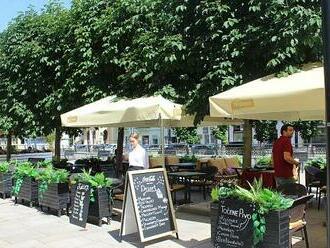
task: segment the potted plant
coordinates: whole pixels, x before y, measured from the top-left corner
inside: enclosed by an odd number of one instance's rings
[[[272,248],[289,247],[289,213],[288,209],[292,206],[294,200],[286,198],[278,192],[262,187],[262,180],[254,181],[253,185],[250,185],[250,190],[248,190],[236,185],[233,187],[215,187],[211,193],[212,200],[211,209],[211,238],[214,242],[217,222],[216,222],[219,212],[219,200],[224,199],[232,199],[238,201],[236,202],[243,201],[247,203],[251,203],[255,205],[255,210],[251,213],[253,224],[253,247],[268,248]]]
[[[33,203],[37,203],[38,197],[38,188],[36,178],[38,175],[38,170],[34,167],[32,163],[28,162],[23,162],[16,167],[13,177],[14,177],[14,184],[12,192],[15,197],[15,203],[17,203],[19,199],[28,201],[31,208],[33,205]]]
[[[112,183],[109,179],[105,177],[103,173],[97,173],[93,176],[90,169],[89,171],[84,170],[83,173],[77,176],[72,183],[73,183],[72,192],[72,200],[75,192],[75,186],[77,182],[80,182],[88,184],[91,186],[91,192],[90,199],[89,212],[88,216],[94,218],[98,218],[98,225],[101,226],[102,224],[102,218],[107,217],[107,223],[110,224],[111,217],[112,211],[112,200],[111,196],[110,189]]]
[[[258,168],[262,168],[260,169],[270,167],[272,164],[272,160],[271,156],[259,156],[258,158],[257,156],[256,162],[256,166],[254,167]]]
[[[37,178],[38,182],[38,201],[42,211],[44,207],[48,207],[48,209],[53,209],[57,211],[57,215],[60,216],[63,209],[66,209],[68,214],[69,193],[69,189],[68,182],[69,174],[66,170],[62,169],[55,169],[51,166],[50,166],[40,171]]]
[[[12,175],[10,171],[10,163],[6,162],[2,162],[1,164],[0,162],[0,192],[2,195],[3,199],[5,199],[7,195],[10,195],[12,188]]]

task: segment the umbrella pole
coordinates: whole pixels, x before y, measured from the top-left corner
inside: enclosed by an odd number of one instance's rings
[[[163,120],[161,116],[161,114],[159,114],[160,126],[160,137],[161,151],[162,157],[164,158],[163,165],[164,169],[165,167],[165,159],[164,157],[165,153],[164,148],[165,144],[164,135],[164,125]]]
[[[325,97],[326,107],[325,105],[326,113],[327,149],[326,148],[327,154],[327,211],[327,217],[326,215],[327,221],[327,247],[330,247],[330,230],[329,226],[330,220],[330,199],[329,195],[330,191],[330,167],[329,163],[330,149],[330,95],[330,43],[329,45],[330,39],[330,0],[322,0],[322,25],[323,31],[322,29],[323,39],[324,70],[325,88]]]

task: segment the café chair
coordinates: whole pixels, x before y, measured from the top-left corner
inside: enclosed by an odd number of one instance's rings
[[[321,187],[321,183],[319,175],[322,174],[322,170],[319,169],[319,168],[312,166],[306,166],[305,169],[305,171],[306,185],[308,189],[308,193],[311,194],[312,190],[312,188],[316,188],[316,199],[318,199],[319,191]]]
[[[283,194],[284,195],[291,196],[295,196],[298,198],[307,195],[307,189],[304,185],[296,183],[290,183],[282,185],[278,187],[277,186],[277,190]]]
[[[204,167],[200,169],[200,172],[205,173],[206,173],[206,175],[200,176],[196,179],[195,179],[191,182],[191,186],[196,186],[203,189],[203,199],[206,200],[206,192],[209,191],[210,187],[214,184],[215,180],[215,176],[218,172],[218,168],[214,166],[207,166],[209,167]]]
[[[289,235],[291,247],[292,247],[292,238],[293,234],[299,231],[303,232],[303,239],[305,240],[306,248],[309,248],[308,234],[307,231],[307,222],[305,217],[307,204],[308,201],[313,198],[313,195],[305,195],[295,199],[295,200],[292,206],[289,210],[289,219],[290,217],[289,226]]]

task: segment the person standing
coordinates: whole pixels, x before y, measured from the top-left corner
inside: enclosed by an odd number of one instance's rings
[[[291,183],[295,183],[297,174],[297,168],[300,163],[293,158],[293,150],[291,142],[292,135],[293,137],[294,130],[293,126],[289,124],[286,124],[281,127],[281,136],[274,142],[272,152],[272,156],[273,164],[275,172],[275,176],[277,187],[286,184]]]
[[[149,167],[149,159],[148,155],[146,151],[138,142],[139,136],[137,133],[132,133],[129,138],[130,143],[133,149],[129,154],[129,166],[128,171],[139,170],[148,169]]]

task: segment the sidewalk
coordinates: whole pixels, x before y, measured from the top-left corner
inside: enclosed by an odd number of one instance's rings
[[[177,240],[174,236],[153,241],[144,244],[140,243],[136,235],[126,237],[121,244],[118,238],[120,223],[119,219],[113,221],[109,226],[105,224],[101,227],[87,223],[87,230],[83,230],[79,227],[70,224],[67,216],[58,217],[50,214],[46,214],[35,208],[31,208],[19,204],[14,205],[13,201],[0,199],[0,248],[66,248],[68,247],[73,248],[77,247],[81,248],[138,247],[155,247],[159,248],[164,247],[192,247],[207,248],[212,247],[210,243],[210,229],[209,218],[190,214],[180,213],[176,214],[180,240]]]

